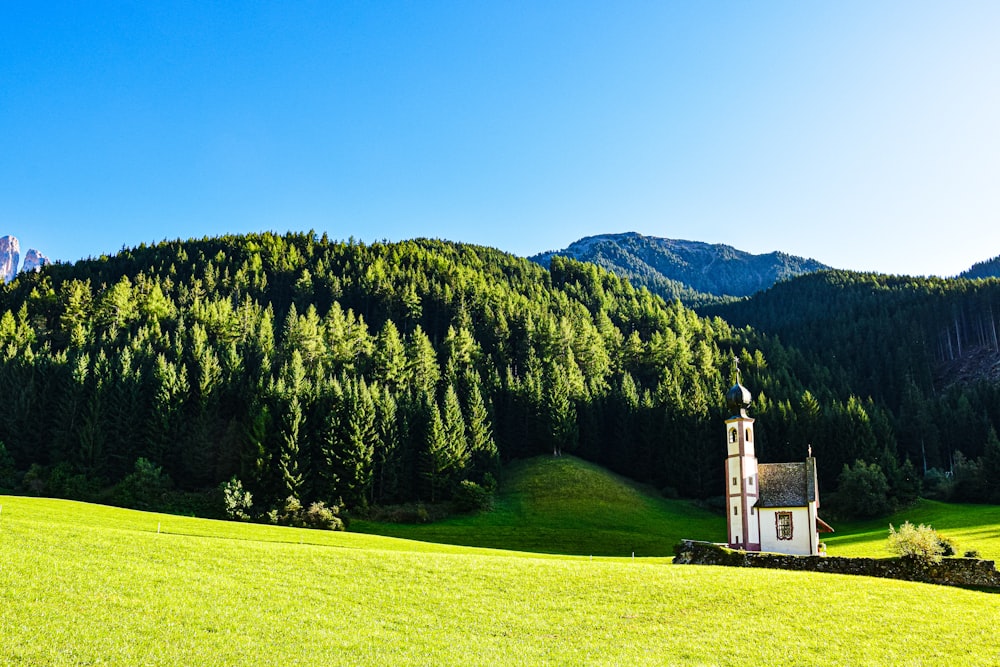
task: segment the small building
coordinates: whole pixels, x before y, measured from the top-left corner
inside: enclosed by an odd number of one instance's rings
[[[726,493],[728,512],[728,547],[735,549],[802,555],[820,555],[819,532],[833,532],[832,528],[818,517],[819,498],[816,462],[811,452],[804,462],[759,464],[755,454],[753,419],[745,412],[751,404],[751,394],[741,383],[737,366],[735,383],[725,396],[730,415],[725,421],[727,446],[726,471]]]

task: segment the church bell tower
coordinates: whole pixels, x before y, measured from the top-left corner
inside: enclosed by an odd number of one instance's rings
[[[754,445],[753,419],[748,416],[746,410],[751,404],[751,394],[740,382],[738,359],[734,357],[734,386],[726,393],[726,403],[730,415],[725,422],[727,447],[726,470],[726,491],[728,518],[728,544],[729,548],[760,552],[760,529],[755,507],[758,499],[758,468]]]

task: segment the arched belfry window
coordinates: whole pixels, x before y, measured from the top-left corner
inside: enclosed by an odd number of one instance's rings
[[[747,442],[752,441],[752,430],[748,428],[745,432],[745,438]]]
[[[737,432],[735,428],[729,430],[729,442],[734,444],[737,440]]]

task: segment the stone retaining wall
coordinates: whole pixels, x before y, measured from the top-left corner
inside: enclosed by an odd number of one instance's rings
[[[674,564],[719,565],[741,567],[756,567],[879,577],[946,585],[995,588],[1000,590],[1000,573],[995,568],[993,561],[964,558],[945,558],[938,562],[931,562],[915,558],[889,558],[883,559],[822,556],[797,556],[732,550],[717,544],[688,540],[684,540],[675,546]]]

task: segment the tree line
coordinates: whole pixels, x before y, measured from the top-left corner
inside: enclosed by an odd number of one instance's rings
[[[277,507],[289,496],[304,505],[318,501],[355,508],[409,502],[450,500],[470,484],[491,487],[504,459],[569,451],[676,495],[703,498],[721,493],[723,398],[734,354],[755,394],[761,460],[799,460],[813,443],[826,485],[857,459],[878,463],[887,473],[891,493],[904,498],[913,480],[906,461],[916,462],[913,441],[901,441],[899,408],[876,393],[853,391],[851,371],[748,327],[734,327],[718,316],[702,317],[675,301],[668,302],[591,265],[554,257],[550,270],[493,249],[433,240],[386,243],[332,242],[311,232],[219,237],[147,245],[22,276],[0,288],[0,438],[8,485],[33,486],[64,495],[88,496],[135,481],[137,462],[156,466],[181,491],[198,492],[237,478],[262,506]],[[938,463],[951,444],[937,439]],[[968,461],[982,453],[966,446]]]

